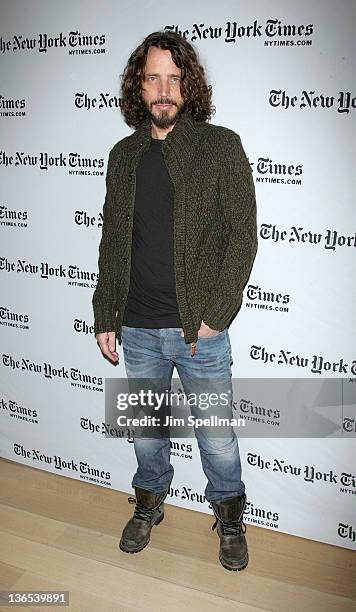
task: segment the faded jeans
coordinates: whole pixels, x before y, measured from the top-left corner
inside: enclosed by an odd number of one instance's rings
[[[212,337],[198,338],[195,355],[191,357],[191,347],[181,335],[182,328],[151,329],[122,326],[122,342],[127,378],[150,378],[158,380],[164,390],[170,387],[174,365],[176,368],[185,394],[196,393],[196,381],[204,378],[226,380],[226,387],[232,388],[231,375],[231,345],[227,328]],[[227,437],[214,438],[204,435],[200,428],[194,428],[203,470],[208,481],[205,490],[205,496],[208,501],[220,501],[245,493],[245,486],[241,478],[241,464],[237,437],[231,426]],[[174,474],[174,469],[170,462],[170,438],[150,438],[134,437],[134,446],[138,467],[132,481],[132,487],[138,486],[156,493],[168,490]],[[230,403],[229,410],[232,418],[232,407]],[[191,407],[192,415],[195,407]]]

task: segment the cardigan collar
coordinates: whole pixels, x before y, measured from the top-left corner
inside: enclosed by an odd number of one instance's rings
[[[166,137],[163,141],[163,146],[164,148],[172,146],[172,148],[178,150],[187,149],[194,139],[195,133],[195,123],[189,111],[184,111],[178,118],[172,130],[168,132]],[[147,147],[151,140],[151,120],[148,115],[133,134],[135,142],[138,144],[138,148],[145,144]]]

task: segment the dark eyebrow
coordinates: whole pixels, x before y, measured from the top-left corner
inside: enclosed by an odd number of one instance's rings
[[[146,72],[146,76],[159,76],[159,74],[157,73],[148,72],[147,74]],[[180,77],[180,75],[175,73],[172,73],[167,76],[173,76]]]

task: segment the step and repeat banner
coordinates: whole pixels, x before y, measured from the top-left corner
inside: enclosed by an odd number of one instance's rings
[[[130,52],[150,33],[161,29],[179,32],[195,45],[213,88],[216,111],[211,123],[227,126],[239,134],[252,168],[257,197],[259,249],[240,311],[229,328],[232,347],[234,380],[245,382],[233,404],[235,414],[254,426],[250,436],[238,435],[248,502],[245,517],[247,523],[356,550],[356,219],[355,196],[356,88],[355,84],[356,42],[354,31],[356,4],[352,1],[281,2],[187,1],[177,3],[140,0],[72,1],[17,0],[0,3],[0,118],[1,130],[0,153],[0,287],[0,387],[1,455],[5,458],[57,474],[132,494],[131,481],[137,466],[131,432],[117,428],[110,437],[104,411],[105,379],[125,376],[122,348],[118,367],[103,359],[93,334],[92,296],[97,282],[98,248],[101,236],[107,157],[114,143],[131,133],[119,111],[120,78]],[[206,482],[195,437],[171,439],[171,460],[175,473],[167,502],[211,514],[204,493]],[[287,407],[298,417],[295,433],[282,427]],[[314,381],[312,397],[306,392],[310,380]],[[273,390],[266,384],[275,379]]]

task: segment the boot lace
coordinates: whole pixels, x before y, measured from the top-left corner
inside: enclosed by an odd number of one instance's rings
[[[147,507],[134,497],[128,497],[128,500],[131,504],[136,502],[136,506],[133,514],[133,518],[135,518],[149,522],[151,521],[153,514],[156,509],[156,506],[151,509],[147,508]]]
[[[229,520],[230,521],[223,520],[217,517],[211,529],[214,530],[219,522],[220,522],[223,535],[238,535],[245,534],[247,529],[246,525],[243,520],[243,513],[244,507],[239,517],[235,519]],[[214,511],[212,504],[209,504],[209,508],[210,508]]]

